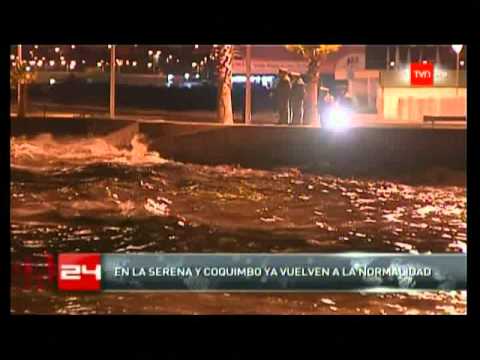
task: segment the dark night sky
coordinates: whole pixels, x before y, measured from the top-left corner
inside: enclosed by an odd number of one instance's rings
[[[148,50],[162,50],[161,67],[166,71],[179,72],[188,71],[191,67],[192,62],[198,62],[210,53],[211,45],[200,45],[196,48],[191,44],[189,45],[173,45],[169,46],[163,45],[117,45],[117,57],[126,59],[135,60],[145,65],[148,60]],[[75,50],[68,45],[40,45],[38,49],[34,49],[33,45],[24,45],[24,58],[29,59],[29,51],[33,49],[34,55],[40,57],[44,56],[48,59],[60,57],[54,51],[55,46],[59,46],[63,55],[68,59],[73,59],[77,60],[86,59],[87,66],[95,66],[100,59],[109,60],[109,52],[106,45],[76,45]],[[367,45],[366,62],[367,69],[384,69],[386,66],[386,47],[379,45]],[[456,56],[449,44],[441,47],[440,54],[443,66],[449,68],[455,68],[456,60]],[[435,60],[435,47],[421,46],[411,47],[411,55],[413,62],[419,58],[420,48],[423,49],[423,59],[430,60]],[[405,46],[401,46],[400,55],[401,60],[405,62],[407,50]],[[394,50],[396,46],[390,46],[390,56],[393,61],[395,55]],[[167,64],[165,60],[168,54],[172,54],[174,61],[171,61]],[[465,51],[462,51],[461,58],[464,59]],[[14,46],[12,53],[16,51]],[[179,63],[175,60],[179,58]],[[141,70],[140,66],[137,70]]]

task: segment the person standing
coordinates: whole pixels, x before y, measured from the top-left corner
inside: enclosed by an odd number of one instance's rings
[[[322,100],[322,105],[320,119],[320,124],[322,128],[326,123],[326,119],[331,108],[335,103],[335,99],[332,95],[329,89],[326,93]]]
[[[279,115],[279,124],[283,124],[286,125],[290,123],[290,104],[291,82],[287,71],[283,69],[279,69],[279,81],[277,85],[276,91],[277,103],[277,107]]]
[[[304,100],[306,93],[305,84],[300,74],[296,73],[292,73],[292,87],[291,96],[292,118],[292,124],[299,125],[303,124],[304,106]]]

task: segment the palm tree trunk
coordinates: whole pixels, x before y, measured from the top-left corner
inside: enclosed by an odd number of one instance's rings
[[[311,60],[309,64],[309,68],[307,73],[308,77],[308,80],[306,88],[305,111],[305,123],[309,125],[317,126],[319,125],[318,110],[318,93],[319,71],[319,65],[317,61]]]
[[[17,118],[21,118],[25,117],[26,113],[26,104],[27,98],[26,100],[27,92],[26,85],[20,82],[18,83],[20,95],[17,112]]]
[[[231,94],[231,80],[229,83],[228,79],[223,79],[219,78],[218,83],[217,108],[217,118],[220,123],[233,124],[233,116]]]
[[[233,55],[233,45],[222,45],[215,49],[218,61],[217,66],[218,85],[217,102],[217,118],[220,123],[229,124],[233,124],[232,95],[232,77]]]

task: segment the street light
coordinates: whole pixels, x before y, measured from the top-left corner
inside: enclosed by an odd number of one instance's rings
[[[114,45],[109,45],[110,47],[110,104],[109,108],[110,112],[110,117],[111,119],[115,118],[115,79],[116,73],[115,75],[116,61],[116,46]]]
[[[25,116],[25,112],[24,91],[24,84],[22,84],[21,77],[18,78],[17,87],[17,117],[20,118]],[[20,44],[18,45],[17,46],[17,54],[18,62],[19,66],[21,66],[23,61],[22,54],[22,45]]]
[[[251,78],[250,80],[251,74],[251,45],[246,45],[245,68],[246,79],[245,88],[245,109],[244,120],[245,124],[250,124],[252,119],[251,118]]]
[[[458,96],[459,78],[459,55],[463,48],[463,45],[452,45],[452,49],[454,50],[457,55],[456,70],[456,96]]]

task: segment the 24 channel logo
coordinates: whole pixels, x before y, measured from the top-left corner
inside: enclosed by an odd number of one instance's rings
[[[101,254],[97,253],[64,253],[58,255],[58,289],[65,291],[101,291]]]

